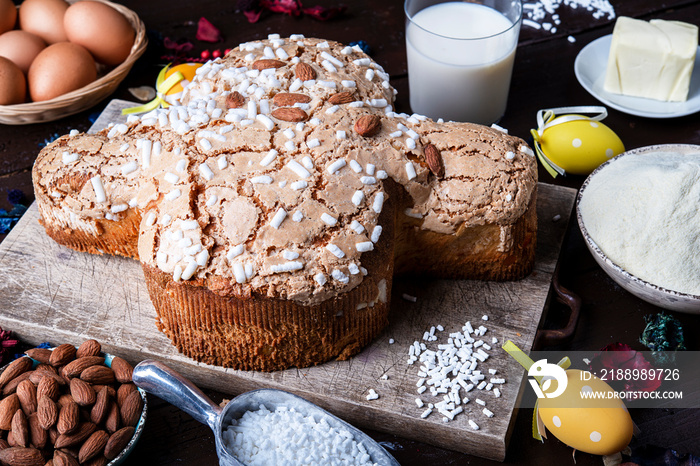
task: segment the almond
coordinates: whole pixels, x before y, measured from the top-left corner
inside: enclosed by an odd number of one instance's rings
[[[53,350],[49,360],[50,364],[55,367],[64,365],[71,361],[75,358],[77,350],[73,345],[67,344],[63,344],[58,346]]]
[[[125,383],[120,385],[117,391],[117,403],[121,406],[123,405],[124,401],[129,394],[137,390],[135,384],[131,383]]]
[[[69,454],[63,451],[59,450],[55,450],[53,458],[53,466],[79,466],[78,460]]]
[[[5,440],[4,439],[0,439],[0,450],[2,450],[10,447],[9,443]]]
[[[17,386],[24,380],[28,380],[35,371],[28,371],[19,375],[13,379],[8,382],[2,389],[2,396],[6,396],[10,394],[15,393]]]
[[[74,431],[79,426],[79,408],[78,404],[72,401],[69,401],[62,405],[60,409],[56,426],[59,434],[68,434]]]
[[[283,107],[274,109],[271,113],[272,116],[280,120],[291,122],[298,122],[305,121],[309,118],[305,111],[299,108],[295,107]]]
[[[107,459],[113,459],[124,449],[134,435],[135,428],[131,426],[127,426],[113,433],[110,437],[104,449],[104,454]]]
[[[426,162],[430,171],[434,174],[439,178],[444,177],[445,171],[441,155],[438,149],[432,144],[427,144],[424,148],[424,153]]]
[[[57,401],[60,395],[60,387],[58,383],[55,378],[49,377],[43,377],[40,381],[36,389],[36,395],[37,399],[42,396],[46,396],[54,401]]]
[[[34,448],[15,447],[11,447],[0,451],[0,464],[11,466],[44,466],[45,462],[43,457],[40,451]]]
[[[28,447],[29,445],[29,428],[26,416],[22,410],[18,409],[15,413],[12,419],[11,424],[11,428],[15,442],[17,446]]]
[[[107,387],[103,387],[97,394],[95,403],[93,406],[90,414],[90,418],[93,423],[98,424],[102,423],[106,417],[109,411],[110,400],[110,396],[109,391]]]
[[[78,445],[88,438],[92,433],[96,431],[96,424],[89,422],[82,422],[75,431],[69,434],[61,434],[56,440],[54,447],[59,448],[69,447]]]
[[[55,424],[59,417],[59,409],[55,402],[45,395],[38,399],[37,414],[40,426],[47,430]]]
[[[0,375],[0,387],[4,387],[10,381],[21,374],[28,371],[32,368],[33,362],[29,357],[20,357],[10,363],[7,367]]]
[[[19,399],[22,410],[27,416],[35,412],[37,408],[37,389],[33,383],[29,380],[24,380],[17,386],[16,393]]]
[[[14,447],[17,446],[16,441],[15,443],[14,437],[12,431],[9,431],[7,434],[7,440],[8,444],[10,447]]]
[[[111,368],[101,365],[94,365],[89,367],[81,372],[80,379],[92,384],[107,384],[115,382],[115,376],[114,372]]]
[[[49,377],[53,379],[60,385],[66,385],[65,379],[59,375],[50,371],[34,370],[29,378],[37,387],[40,383],[42,378]]]
[[[308,103],[311,101],[311,97],[306,95],[297,93],[293,93],[279,92],[273,98],[273,103],[278,106],[282,107],[287,106],[293,106],[297,103]]]
[[[91,339],[83,342],[78,348],[76,352],[76,357],[80,358],[88,356],[99,356],[101,352],[101,345],[97,340]]]
[[[96,395],[92,387],[88,383],[81,379],[75,378],[70,380],[70,393],[73,398],[78,405],[83,406],[87,406],[92,405],[95,401]]]
[[[105,359],[99,356],[84,356],[76,359],[67,364],[63,369],[63,375],[69,378],[78,377],[86,369],[93,366],[100,365],[104,364]]]
[[[31,444],[33,446],[40,449],[45,447],[48,440],[48,432],[43,428],[39,422],[38,415],[39,414],[35,413],[31,415],[27,419],[29,428]]]
[[[295,76],[301,80],[301,81],[305,81],[312,80],[316,78],[316,71],[309,65],[305,63],[301,62],[296,65],[295,70]]]
[[[55,444],[56,439],[61,435],[59,433],[55,426],[48,430],[49,438],[49,440],[52,445]]]
[[[111,368],[114,372],[115,377],[118,382],[122,383],[128,383],[132,382],[133,366],[121,357],[115,356],[111,362]]]
[[[105,421],[105,426],[110,433],[114,433],[121,427],[119,407],[116,403],[110,403],[110,405],[107,417]]]
[[[39,363],[43,363],[48,364],[50,356],[52,351],[46,348],[34,348],[26,351],[25,350],[25,354],[31,358],[39,362]]]
[[[226,98],[225,104],[227,108],[232,109],[238,108],[242,107],[245,103],[245,97],[241,93],[237,91],[232,91]]]
[[[102,453],[110,437],[108,433],[102,430],[97,430],[88,437],[84,444],[80,448],[78,457],[79,463],[83,463]]]
[[[357,120],[354,126],[354,129],[356,133],[364,137],[374,136],[381,128],[381,120],[379,116],[375,115],[364,115]]]
[[[75,401],[72,396],[68,393],[66,393],[60,395],[57,401],[58,406],[61,407],[65,406],[67,404],[71,403],[75,403]]]
[[[345,104],[353,102],[355,100],[353,92],[347,91],[339,92],[331,96],[328,100],[328,102],[334,105]]]
[[[128,426],[134,426],[137,424],[138,420],[141,415],[143,407],[143,402],[141,395],[138,391],[134,391],[127,396],[120,408],[120,414],[123,425]]]
[[[5,430],[11,430],[12,418],[17,410],[21,407],[19,399],[16,393],[14,393],[3,399],[0,403],[0,429]]]
[[[282,61],[274,59],[260,59],[252,63],[252,69],[261,71],[265,69],[274,68],[279,68],[285,66],[286,63]]]
[[[42,371],[49,372],[54,374],[58,374],[58,372],[57,368],[50,365],[51,364],[44,363],[40,363],[42,364],[37,365],[35,369],[37,371]]]
[[[98,456],[94,458],[85,463],[84,462],[84,466],[107,466],[109,462],[109,461],[106,457],[102,456]]]
[[[97,394],[104,388],[108,389],[109,396],[112,398],[116,398],[117,391],[115,389],[113,384],[105,385],[95,384],[94,383],[93,388]]]

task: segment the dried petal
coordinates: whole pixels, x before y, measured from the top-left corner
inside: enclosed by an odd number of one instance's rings
[[[210,22],[204,17],[200,17],[198,24],[198,28],[196,36],[197,39],[202,41],[209,42],[220,42],[224,40],[219,30]]]
[[[315,19],[321,21],[325,21],[333,19],[342,15],[346,11],[347,7],[343,5],[336,7],[323,7],[318,5],[316,6],[302,9],[302,12],[306,15],[310,16]]]

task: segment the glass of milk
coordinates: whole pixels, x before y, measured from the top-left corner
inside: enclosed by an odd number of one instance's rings
[[[408,66],[410,101],[413,112],[433,118],[490,125],[500,120],[505,112],[514,60],[522,17],[522,0],[477,0],[457,1],[423,0],[405,0],[407,62]]]

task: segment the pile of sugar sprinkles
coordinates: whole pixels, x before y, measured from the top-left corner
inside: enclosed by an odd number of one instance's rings
[[[291,408],[280,406],[271,411],[261,404],[258,410],[245,412],[241,418],[234,420],[222,433],[223,444],[232,455],[247,466],[264,465],[290,466],[319,464],[332,466],[343,465],[374,466],[370,456],[363,444],[355,440],[352,433],[346,429],[333,427],[322,418],[317,422],[312,415],[307,416]]]
[[[486,374],[480,366],[486,362],[493,345],[498,344],[498,339],[494,337],[488,338],[484,335],[489,331],[484,325],[474,328],[468,320],[458,332],[449,333],[446,343],[438,342],[436,350],[428,344],[439,341],[437,332],[442,333],[445,329],[440,325],[434,326],[424,333],[422,342],[416,341],[409,347],[407,364],[414,365],[417,361],[420,365],[417,373],[418,379],[416,385],[419,396],[415,401],[418,408],[422,409],[421,418],[425,419],[435,411],[442,415],[443,422],[453,421],[458,414],[465,413],[464,406],[470,402],[469,396],[474,396],[474,403],[479,405],[478,412],[469,415],[475,415],[482,419],[492,418],[494,414],[487,406],[486,398],[499,398],[501,394],[501,387],[507,380],[497,376],[497,370],[489,368]],[[467,421],[472,429],[479,430],[479,424],[471,418]],[[482,320],[487,321],[489,316],[483,315]]]
[[[536,0],[536,1],[523,1],[523,26],[546,31],[552,33],[557,33],[557,28],[561,23],[561,19],[557,11],[562,5],[568,7],[573,10],[584,10],[590,13],[595,20],[606,18],[612,21],[616,16],[614,8],[608,0]]]

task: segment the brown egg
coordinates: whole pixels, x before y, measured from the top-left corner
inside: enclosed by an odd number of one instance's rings
[[[68,8],[64,17],[64,28],[69,40],[74,43],[81,45],[91,52],[98,62],[113,66],[121,63],[128,57],[135,38],[135,31],[126,18],[118,11],[106,4],[87,0],[83,0],[75,3]]]
[[[0,0],[0,34],[13,29],[16,21],[17,14],[17,10],[12,0]]]
[[[0,105],[7,105],[24,103],[26,95],[26,83],[24,75],[17,65],[8,59],[0,56]]]
[[[51,44],[68,40],[63,25],[63,20],[65,12],[68,8],[68,3],[63,0],[24,0],[21,4],[19,10],[19,24],[21,29],[34,34],[42,38],[47,44]]]
[[[97,75],[95,62],[89,52],[82,46],[68,42],[60,42],[46,47],[35,59],[28,72],[29,93],[33,101],[44,101],[81,88],[95,80]]]
[[[33,34],[20,30],[13,30],[0,35],[0,55],[11,60],[26,74],[34,58],[46,47],[46,43],[39,37]]]

